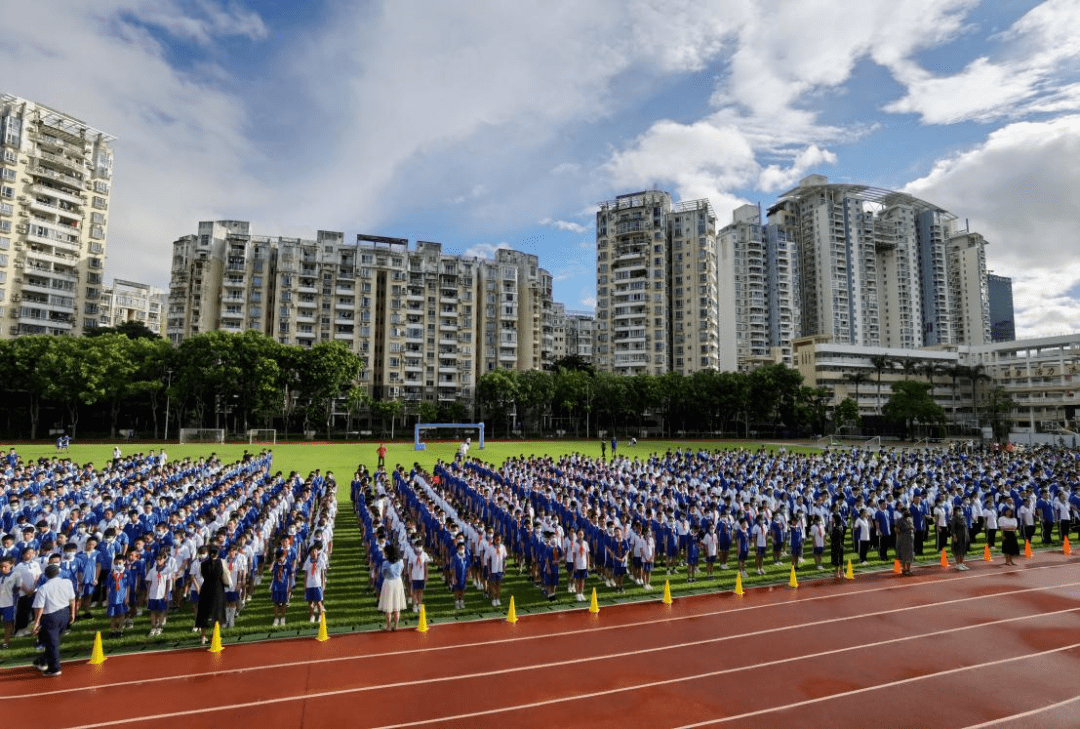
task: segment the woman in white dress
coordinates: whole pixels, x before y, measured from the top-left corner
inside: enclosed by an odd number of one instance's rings
[[[392,543],[388,543],[384,551],[384,560],[380,569],[383,580],[381,592],[378,604],[378,609],[386,614],[386,624],[384,630],[393,631],[397,629],[401,610],[405,609],[406,601],[402,577],[404,566],[398,547]],[[394,620],[391,625],[391,614]]]

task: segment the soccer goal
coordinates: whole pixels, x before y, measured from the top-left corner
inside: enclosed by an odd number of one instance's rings
[[[272,445],[276,445],[276,429],[248,429],[249,444],[263,443],[267,443]]]
[[[460,423],[417,423],[414,427],[414,450],[419,451],[426,450],[426,444],[421,440],[425,430],[444,429],[450,429],[461,431],[463,436],[468,437],[474,432],[478,431],[478,449],[484,449],[485,445],[484,432],[485,434],[485,423],[464,424]]]
[[[224,443],[225,439],[225,429],[213,428],[180,428],[179,444],[198,443]]]

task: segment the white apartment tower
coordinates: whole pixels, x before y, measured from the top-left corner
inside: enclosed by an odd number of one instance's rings
[[[0,94],[0,336],[10,337],[28,334],[80,334],[99,323],[98,303],[102,293],[113,158],[112,137],[67,114],[12,95]]]
[[[128,322],[137,322],[143,324],[151,331],[160,336],[165,336],[163,313],[166,309],[167,295],[162,290],[143,283],[115,279],[112,284],[103,287],[99,308],[98,327],[115,327]]]
[[[545,356],[542,339],[542,312],[551,307],[551,274],[539,267],[537,256],[499,249],[494,260],[444,254],[440,243],[418,241],[412,250],[407,239],[362,235],[347,243],[341,232],[318,231],[315,240],[251,235],[249,222],[241,221],[200,222],[198,234],[181,237],[174,244],[167,333],[172,342],[208,330],[258,331],[289,345],[310,346],[318,342],[343,341],[367,362],[360,378],[374,398],[450,401],[472,398],[478,375],[499,368],[522,370],[540,368]]]
[[[707,199],[674,204],[669,193],[653,190],[618,196],[615,200],[600,204],[597,214],[597,306],[594,362],[600,370],[630,375],[642,373],[661,374],[671,371],[689,374],[700,369],[719,369],[721,362],[717,279],[716,216]]]
[[[834,342],[863,346],[907,349],[933,345],[971,344],[983,341],[981,332],[989,330],[988,296],[986,292],[984,242],[980,236],[964,238],[964,242],[952,243],[957,217],[941,208],[907,194],[860,185],[830,184],[824,176],[812,175],[786,194],[769,210],[768,219],[798,246],[802,327],[801,336],[829,336]],[[959,298],[961,291],[969,291],[972,300],[963,306]]]
[[[728,345],[720,347],[734,352],[735,368],[741,371],[749,371],[763,364],[774,363],[792,364],[792,342],[799,332],[798,262],[795,244],[787,239],[787,230],[775,225],[761,225],[761,209],[755,205],[744,205],[734,210],[732,222],[719,231],[719,276],[720,341]]]

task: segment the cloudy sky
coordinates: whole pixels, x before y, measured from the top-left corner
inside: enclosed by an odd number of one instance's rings
[[[767,205],[807,173],[910,192],[951,210],[988,238],[990,269],[1014,278],[1018,335],[1050,334],[1080,327],[1080,0],[555,0],[533,4],[488,0],[93,0],[5,0],[5,16],[24,18],[17,32],[0,34],[0,89],[62,109],[117,137],[108,265],[111,275],[167,286],[170,241],[195,230],[199,219],[249,219],[260,234],[312,237],[318,229],[441,241],[447,251],[483,255],[502,245],[534,252],[556,277],[555,297],[572,309],[590,309],[595,298],[593,218],[596,202],[648,187],[668,189],[681,199],[709,197],[725,224],[733,207],[746,201]]]

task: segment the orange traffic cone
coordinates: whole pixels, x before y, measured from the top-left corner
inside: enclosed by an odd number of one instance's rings
[[[892,571],[897,574],[901,574],[903,570],[901,563],[898,559],[894,559],[894,563]]]
[[[992,556],[990,547],[987,543],[984,547],[984,561],[988,562],[992,562]]]
[[[1063,553],[1067,556],[1071,555],[1071,547],[1069,539],[1067,535],[1063,538]]]
[[[942,549],[941,555],[940,564],[942,568],[949,568],[949,563],[946,551],[945,549]]]
[[[1031,558],[1033,555],[1033,553],[1030,540],[1025,540],[1025,558]]]

